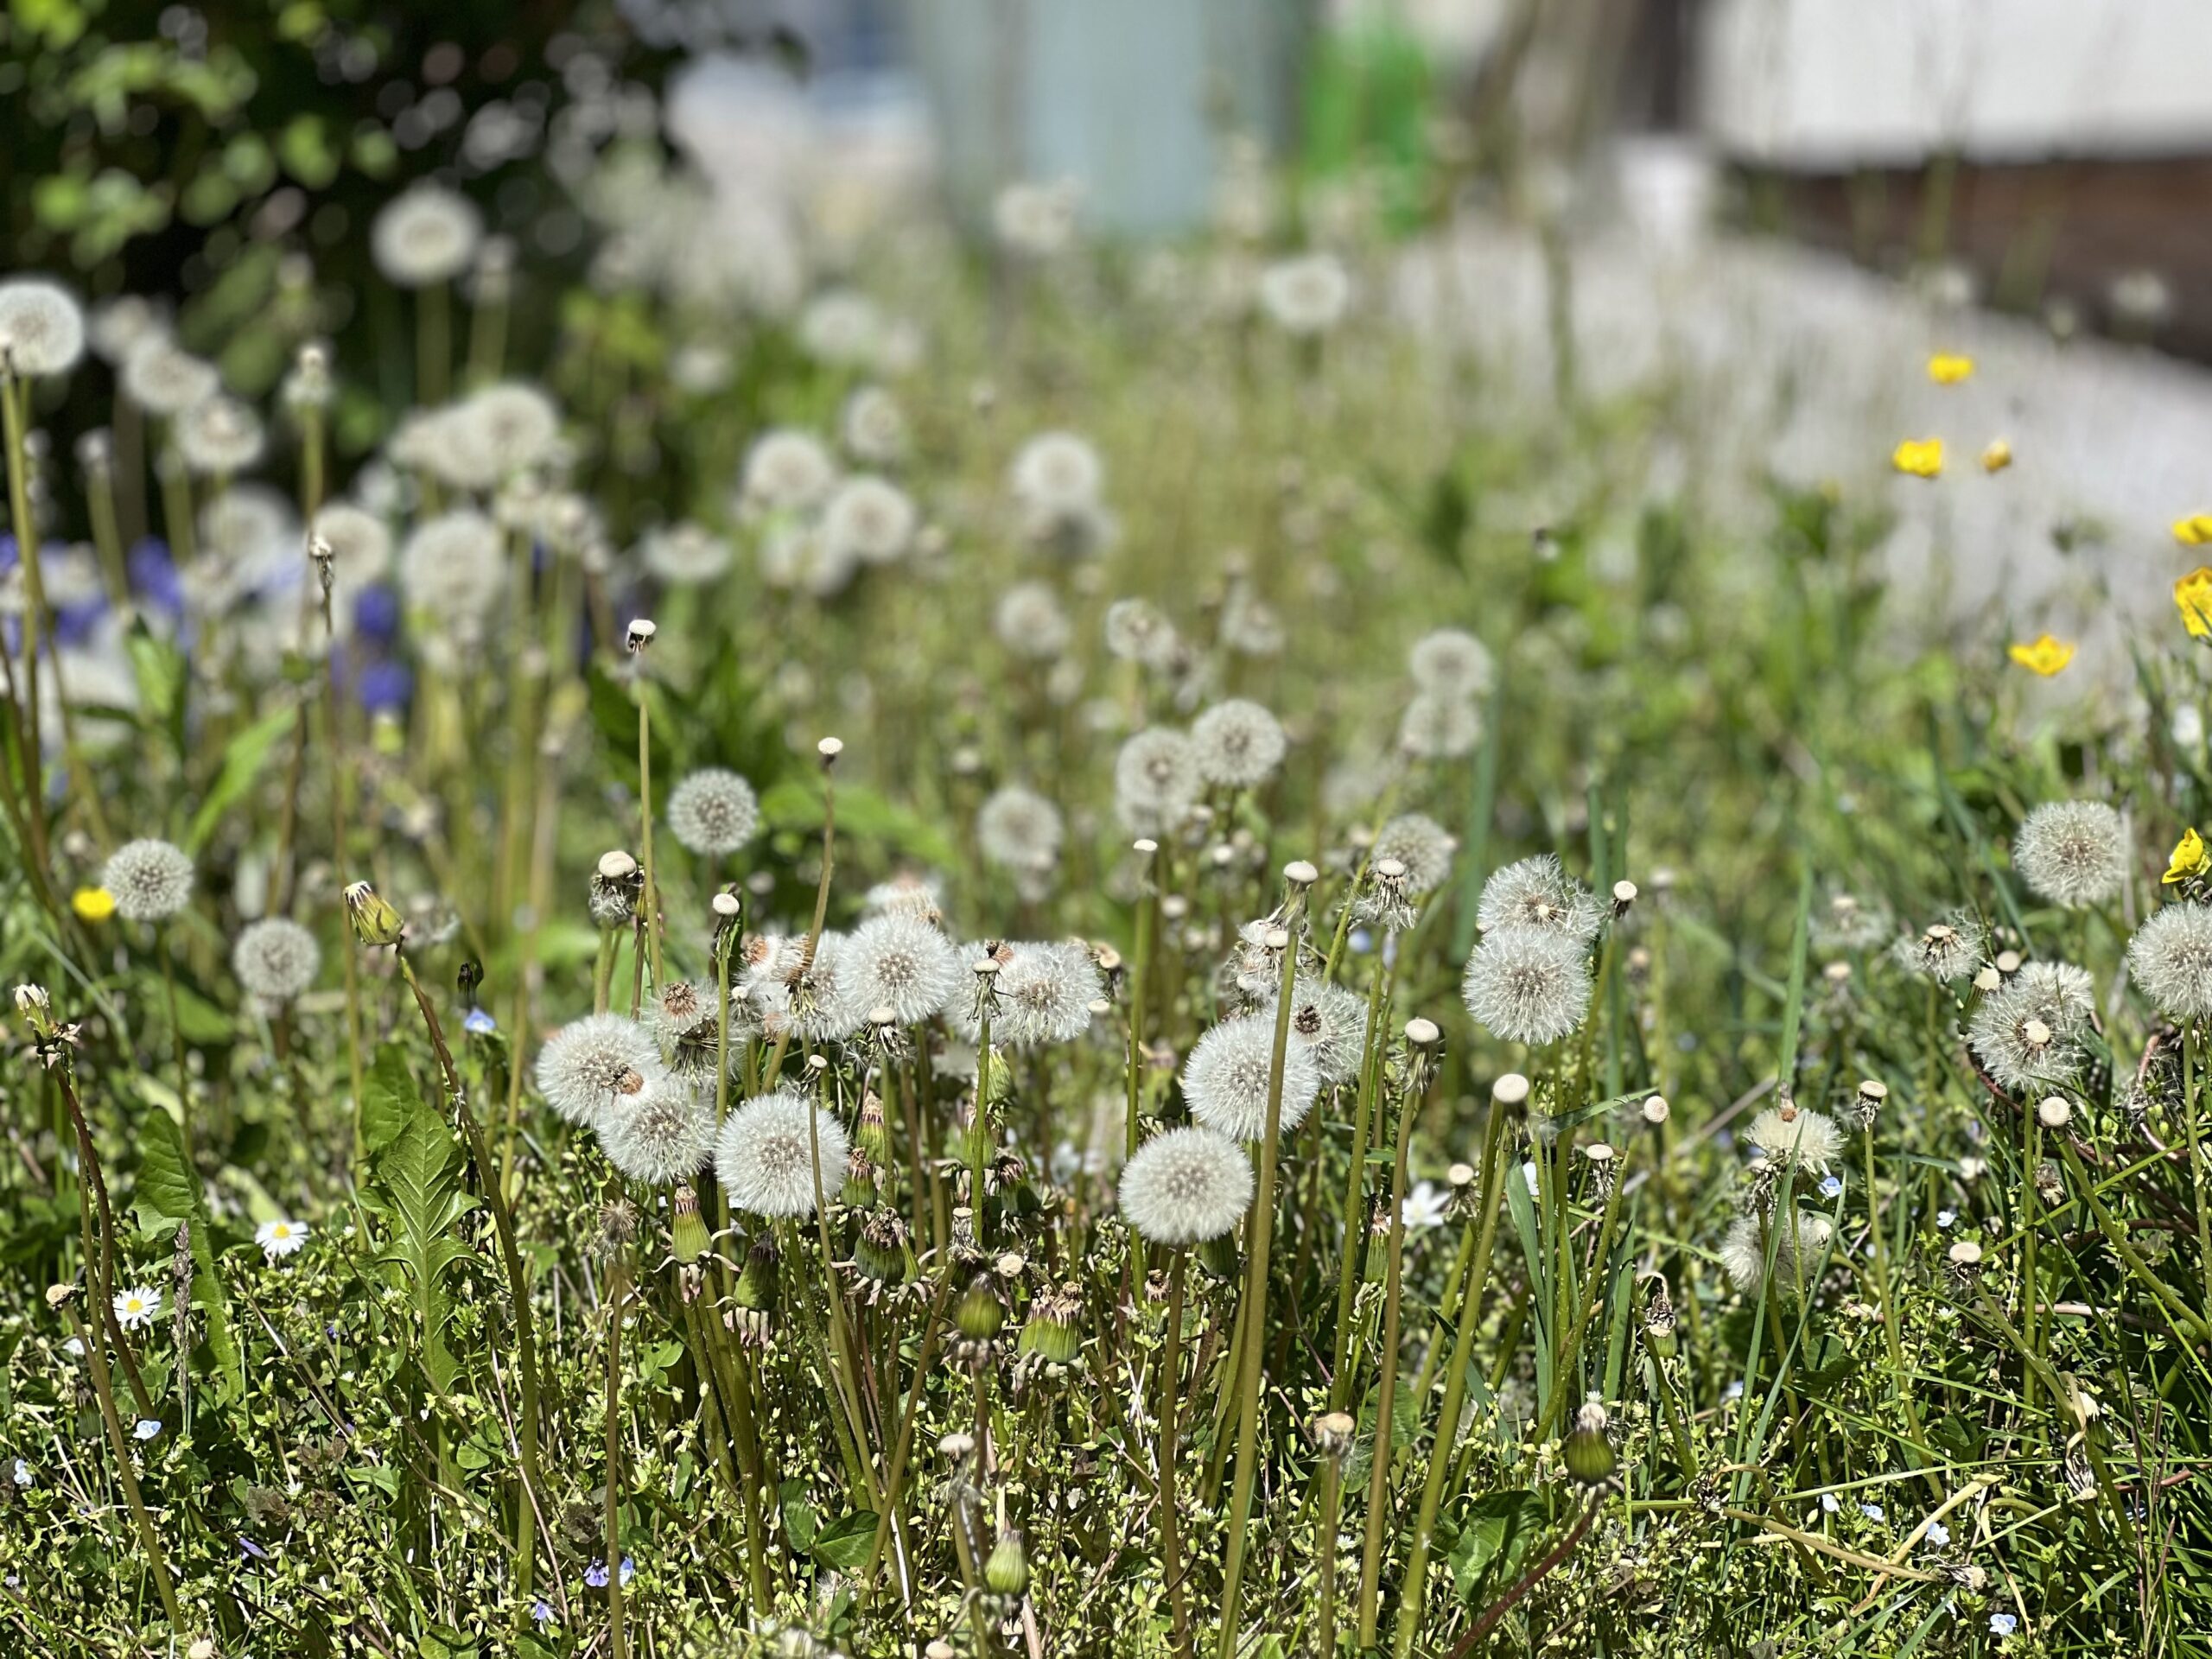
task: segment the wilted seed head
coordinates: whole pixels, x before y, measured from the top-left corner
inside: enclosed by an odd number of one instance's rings
[[[1182,1075],[1183,1093],[1194,1119],[1200,1124],[1240,1141],[1258,1141],[1266,1133],[1273,1061],[1274,1020],[1265,1014],[1227,1020],[1205,1033],[1192,1052]],[[1312,1055],[1302,1045],[1288,1044],[1283,1058],[1279,1128],[1286,1135],[1304,1122],[1320,1085],[1319,1070]]]
[[[1132,831],[1157,832],[1175,829],[1198,797],[1203,781],[1190,739],[1168,728],[1150,728],[1126,740],[1117,757],[1115,777],[1117,812]]]
[[[312,932],[288,918],[271,917],[255,922],[241,931],[234,944],[232,958],[233,970],[245,991],[266,1002],[281,1004],[294,1001],[313,983],[320,965],[320,948]]]
[[[1432,818],[1419,813],[1408,813],[1391,819],[1377,832],[1370,852],[1375,868],[1389,860],[1397,861],[1404,873],[1395,880],[1408,897],[1420,897],[1435,889],[1449,875],[1457,841]]]
[[[753,838],[759,823],[758,801],[749,783],[739,773],[722,768],[704,768],[690,773],[678,783],[667,799],[664,816],[670,831],[688,851],[707,857],[719,857],[736,851]]]
[[[1409,700],[1400,723],[1397,738],[1398,748],[1414,758],[1433,760],[1460,758],[1472,752],[1484,730],[1479,708],[1472,699],[1423,690]]]
[[[1865,1128],[1872,1126],[1886,1100],[1888,1090],[1886,1085],[1878,1079],[1861,1079],[1853,1096],[1853,1116],[1859,1127]]]
[[[723,1122],[715,1149],[715,1170],[734,1205],[772,1218],[802,1218],[813,1213],[817,1184],[825,1198],[842,1185],[849,1156],[849,1139],[842,1124],[795,1090],[783,1090],[744,1103]]]
[[[1858,951],[1873,949],[1892,936],[1890,914],[1878,905],[1866,903],[1851,893],[1840,891],[1831,893],[1824,905],[1814,913],[1813,940],[1824,950]]]
[[[1542,854],[1496,870],[1485,882],[1478,901],[1477,922],[1483,932],[1511,928],[1530,929],[1586,942],[1594,938],[1604,923],[1605,911],[1587,888],[1567,874],[1557,857]]]
[[[1287,747],[1287,739],[1276,718],[1261,704],[1246,699],[1229,699],[1210,707],[1194,721],[1190,736],[1192,755],[1200,775],[1210,784],[1228,787],[1252,787],[1266,781],[1280,766]]]
[[[1417,912],[1408,893],[1406,864],[1394,857],[1380,857],[1369,865],[1365,879],[1353,908],[1355,918],[1396,932],[1409,930],[1417,919]]]
[[[964,976],[958,950],[931,925],[913,917],[892,914],[865,920],[845,942],[840,958],[839,993],[849,999],[848,1014],[856,1014],[853,1027],[872,1023],[878,1010],[888,1012],[892,1026],[915,1026],[953,1004],[963,988]]]
[[[26,277],[0,283],[0,366],[9,376],[34,378],[63,373],[74,365],[83,353],[86,334],[83,313],[75,300],[61,286],[43,278]]]
[[[2178,1020],[2200,1020],[2212,1014],[2212,906],[2188,901],[2164,906],[2139,930],[2128,946],[2129,969],[2146,996],[2162,1013]]]
[[[588,908],[594,922],[602,928],[617,928],[633,919],[643,882],[635,858],[618,849],[601,856],[588,881]]]
[[[1798,1301],[1808,1292],[1825,1263],[1834,1228],[1827,1216],[1814,1210],[1797,1210],[1793,1224],[1788,1217],[1777,1217],[1771,1224],[1773,1238],[1764,1237],[1758,1217],[1741,1217],[1729,1228],[1719,1250],[1723,1267],[1737,1287],[1747,1294],[1756,1293],[1766,1274],[1766,1249],[1771,1241],[1774,1254],[1772,1278],[1765,1280],[1771,1293],[1787,1301]]]
[[[1147,1141],[1125,1165],[1119,1186],[1122,1208],[1131,1227],[1150,1243],[1181,1247],[1223,1236],[1231,1231],[1251,1205],[1255,1182],[1249,1159],[1236,1142],[1209,1128],[1194,1127],[1168,1129]]]
[[[1962,910],[1929,927],[1916,938],[1909,937],[1899,941],[1895,950],[1900,962],[1910,969],[1939,982],[1949,983],[1969,976],[1979,964],[1986,937],[1980,921]]]
[[[1584,938],[1574,933],[1509,925],[1486,933],[1469,958],[1462,984],[1463,1000],[1474,1018],[1494,1034],[1507,1040],[1539,1045],[1556,1040],[1579,1027],[1586,1014],[1591,990]]]
[[[2070,1078],[2080,1071],[2085,1056],[2070,1035],[2081,1020],[2069,1019],[2035,985],[2016,981],[1985,995],[1968,1022],[1967,1035],[1974,1053],[1993,1078],[2007,1090],[2024,1090]]]
[[[648,1026],[664,1043],[673,1043],[698,1033],[718,1015],[718,1001],[690,980],[675,980],[658,987],[643,1012]]]
[[[2073,801],[2044,804],[2032,810],[2021,823],[2013,845],[2014,865],[2031,889],[2044,898],[2069,909],[2107,900],[2120,890],[2126,874],[2127,840],[2124,819],[2113,808],[2101,802]]]
[[[154,838],[144,838],[125,843],[111,855],[104,867],[99,884],[115,897],[117,912],[130,921],[160,921],[177,913],[189,902],[194,881],[194,868],[189,856],[171,842]]]
[[[621,1098],[599,1114],[594,1124],[605,1155],[627,1179],[658,1187],[690,1179],[706,1163],[715,1129],[711,1109],[692,1084],[681,1077],[662,1073],[634,1095]]]
[[[616,1013],[603,1013],[575,1020],[552,1034],[541,1049],[535,1071],[539,1091],[558,1116],[570,1123],[595,1128],[604,1114],[635,1099],[663,1073],[662,1058],[650,1033],[640,1024]]]
[[[1745,1138],[1777,1166],[1787,1163],[1794,1157],[1800,1167],[1826,1173],[1840,1153],[1842,1136],[1834,1121],[1822,1113],[1787,1105],[1762,1111],[1754,1120]]]

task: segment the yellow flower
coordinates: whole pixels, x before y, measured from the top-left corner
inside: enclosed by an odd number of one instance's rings
[[[2212,566],[2201,566],[2174,582],[2173,597],[2189,633],[2196,639],[2212,639]]]
[[[1986,473],[1993,474],[2007,468],[2012,464],[2013,455],[2011,446],[2005,439],[2000,437],[1992,441],[1980,454],[1980,463]]]
[[[2050,677],[2063,671],[2073,660],[2076,649],[2074,645],[2060,641],[2046,632],[2031,643],[2011,645],[2008,654],[2012,661],[2042,677]]]
[[[79,918],[89,922],[102,922],[111,917],[117,908],[115,896],[103,887],[79,887],[72,896],[72,908]]]
[[[1940,437],[1923,440],[1904,440],[1897,445],[1892,454],[1892,466],[1899,472],[1926,479],[1933,479],[1941,473],[1943,461],[1943,445]]]
[[[1974,360],[1966,355],[1939,353],[1929,357],[1927,368],[1929,378],[1938,385],[1948,385],[1958,384],[1970,378],[1974,369]]]
[[[2203,874],[2212,868],[2212,855],[2198,832],[2193,827],[2187,830],[2171,853],[2169,868],[2162,879],[2164,884],[2172,885]]]
[[[2202,512],[2177,519],[2171,527],[2171,531],[2177,542],[2182,545],[2193,547],[2212,543],[2212,512]]]

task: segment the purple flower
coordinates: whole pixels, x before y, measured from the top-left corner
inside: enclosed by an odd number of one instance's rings
[[[480,1007],[473,1007],[464,1019],[464,1029],[470,1033],[477,1035],[488,1035],[496,1031],[496,1021],[490,1014]]]
[[[535,1600],[532,1610],[533,1619],[542,1628],[552,1622],[555,1617],[553,1610],[544,1599],[539,1598]]]
[[[253,1559],[264,1560],[269,1559],[268,1552],[247,1537],[241,1535],[238,1541],[242,1554]]]
[[[396,710],[404,706],[411,694],[412,676],[404,664],[385,661],[369,664],[361,670],[357,683],[357,695],[362,708],[372,713]]]
[[[134,543],[125,556],[126,571],[130,586],[147,607],[174,615],[181,613],[186,606],[182,584],[168,547],[162,540],[149,537]]]
[[[623,1586],[626,1587],[634,1576],[636,1569],[633,1559],[626,1555],[621,1559],[620,1569],[620,1581]]]
[[[401,608],[397,596],[390,588],[372,587],[359,592],[353,601],[353,620],[356,630],[364,637],[379,642],[388,642],[397,636],[401,621]]]
[[[585,1575],[585,1584],[588,1588],[604,1588],[609,1583],[609,1575],[605,1561],[594,1559],[588,1567]]]

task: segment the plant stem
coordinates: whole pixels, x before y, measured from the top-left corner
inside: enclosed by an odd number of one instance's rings
[[[1358,1644],[1364,1649],[1376,1642],[1383,1526],[1390,1504],[1390,1475],[1395,1459],[1395,1405],[1399,1359],[1405,1203],[1412,1122],[1422,1091],[1409,1084],[1402,1094],[1395,1147],[1389,1242],[1387,1245],[1383,1329],[1379,1357],[1381,1364],[1357,1600]]]
[[[1181,1568],[1175,1478],[1179,1450],[1176,1406],[1179,1390],[1179,1364],[1187,1250],[1177,1249],[1172,1253],[1166,1329],[1160,1376],[1160,1401],[1157,1461],[1161,1538],[1161,1573],[1168,1591],[1171,1610],[1171,1650],[1175,1659],[1190,1659],[1192,1649],[1186,1593]]]
[[[626,1651],[620,1565],[622,1557],[620,1529],[621,1450],[621,1421],[620,1414],[622,1306],[626,1289],[626,1252],[619,1246],[608,1264],[607,1299],[607,1327],[605,1379],[605,1416],[604,1555],[608,1607],[609,1654],[612,1659],[624,1659]]]

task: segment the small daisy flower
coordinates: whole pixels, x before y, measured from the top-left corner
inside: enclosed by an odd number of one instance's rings
[[[272,1263],[280,1258],[294,1255],[303,1248],[310,1230],[307,1224],[281,1217],[262,1223],[256,1230],[255,1242],[264,1250],[266,1259]]]
[[[163,1308],[163,1294],[158,1288],[139,1285],[115,1294],[112,1305],[117,1319],[124,1329],[132,1330],[148,1327],[161,1317]]]

